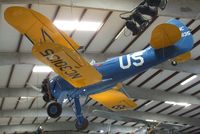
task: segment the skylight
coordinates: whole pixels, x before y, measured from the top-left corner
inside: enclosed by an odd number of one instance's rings
[[[33,72],[46,73],[54,71],[49,67],[47,66],[36,66],[33,68]]]
[[[183,102],[177,102],[169,101],[165,101],[166,104],[171,104],[176,106],[176,105],[180,106],[189,107],[191,104]]]
[[[101,24],[100,22],[86,21],[81,21],[81,22],[74,20],[76,21],[62,20],[55,20],[53,23],[58,29],[66,31],[71,31],[75,30],[80,31],[96,31],[100,28]]]
[[[197,75],[193,75],[193,76],[187,79],[180,84],[183,85],[184,85],[188,83],[194,79],[197,78]]]

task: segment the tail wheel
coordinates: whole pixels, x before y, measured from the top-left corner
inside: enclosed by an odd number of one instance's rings
[[[171,65],[176,66],[178,64],[177,61],[173,60],[171,61]]]
[[[62,112],[62,108],[61,104],[57,103],[58,102],[54,102],[50,104],[49,103],[47,110],[48,115],[52,118],[56,118],[60,116]]]
[[[88,127],[89,123],[87,119],[85,118],[84,118],[82,123],[79,123],[77,119],[76,122],[75,126],[77,129],[78,130],[84,130]]]

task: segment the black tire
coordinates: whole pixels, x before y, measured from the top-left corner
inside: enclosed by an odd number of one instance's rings
[[[82,124],[80,125],[76,119],[75,128],[76,126],[77,130],[82,131],[80,130],[84,130],[88,127],[89,123],[87,119],[85,117],[84,120]]]
[[[50,100],[49,95],[45,94],[43,96],[43,100],[46,102],[50,102]]]
[[[62,111],[62,107],[61,104],[57,103],[58,102],[54,102],[50,104],[49,104],[47,108],[47,112],[50,117],[53,118],[57,118],[61,115]]]
[[[171,63],[172,66],[176,66],[178,63],[176,61],[172,60]]]

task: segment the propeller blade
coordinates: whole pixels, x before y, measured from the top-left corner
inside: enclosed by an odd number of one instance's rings
[[[29,83],[27,83],[28,86],[37,91],[39,92],[43,91],[41,89]]]

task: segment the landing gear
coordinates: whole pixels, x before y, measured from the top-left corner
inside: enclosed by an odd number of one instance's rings
[[[88,123],[89,124],[87,119],[83,117],[83,115],[81,111],[81,107],[79,98],[78,97],[74,98],[75,109],[76,119],[77,117],[75,126],[77,129],[78,130],[84,130],[88,127]]]
[[[89,123],[87,119],[85,118],[83,118],[83,122],[81,123],[80,124],[78,120],[76,120],[75,128],[76,126],[77,130],[84,130],[88,127]]]
[[[52,103],[48,105],[47,110],[48,115],[52,118],[56,118],[60,116],[62,112],[62,108],[61,104],[60,104],[56,102],[52,102]]]
[[[49,101],[54,100],[54,98],[51,93],[50,89],[50,85],[48,77],[47,79],[44,79],[42,83],[42,92],[44,95],[43,96],[43,100],[46,102],[51,102]]]
[[[176,66],[178,64],[177,61],[173,60],[172,59],[171,64],[172,66]]]
[[[50,99],[48,94],[44,94],[43,96],[43,100],[46,102],[50,102]]]

